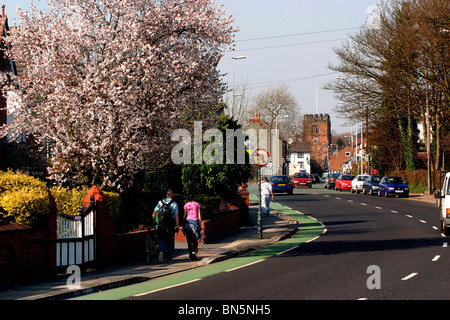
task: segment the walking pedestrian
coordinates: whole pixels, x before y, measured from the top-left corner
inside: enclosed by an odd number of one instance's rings
[[[186,203],[184,207],[184,221],[183,232],[186,236],[188,247],[190,261],[194,261],[198,260],[197,256],[198,252],[198,240],[202,237],[200,205],[198,202],[194,201],[194,196],[189,193],[188,198],[189,202]]]
[[[158,202],[153,212],[153,220],[156,224],[157,235],[159,242],[159,249],[158,262],[162,264],[165,250],[167,247],[167,252],[166,259],[168,263],[172,262],[174,248],[175,236],[178,233],[179,227],[178,205],[173,199],[174,194],[172,189],[167,189],[166,198]]]
[[[268,182],[268,178],[266,177],[265,176],[264,181],[261,185],[261,199],[262,213],[267,217],[270,213],[270,203],[271,199],[273,202],[274,198],[274,197],[272,189],[272,185]]]

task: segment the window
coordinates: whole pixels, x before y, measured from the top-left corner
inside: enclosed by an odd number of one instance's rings
[[[351,155],[351,153],[350,152],[346,152],[345,155],[345,157],[350,157]]]
[[[298,158],[304,158],[304,153],[298,153]]]
[[[313,125],[312,128],[312,134],[318,134],[319,132],[319,126],[317,125]]]

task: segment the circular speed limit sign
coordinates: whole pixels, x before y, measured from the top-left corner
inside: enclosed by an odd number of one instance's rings
[[[267,166],[270,161],[270,155],[268,151],[262,148],[259,148],[252,153],[252,160],[253,164],[259,167],[263,167]]]

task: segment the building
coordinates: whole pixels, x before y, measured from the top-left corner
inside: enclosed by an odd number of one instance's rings
[[[353,148],[349,147],[345,147],[345,148],[339,150],[333,154],[332,155],[330,151],[329,164],[329,170],[332,171],[347,172],[351,173],[352,170],[351,163]]]
[[[311,174],[311,149],[309,145],[300,141],[299,141],[289,149],[290,156],[289,171],[289,176],[293,176],[294,174],[299,172],[304,171]]]
[[[275,175],[280,175],[284,173],[285,169],[284,152],[286,143],[280,138],[279,139],[278,130],[269,128],[266,124],[263,124],[258,113],[256,113],[254,118],[250,120],[248,124],[243,128],[245,134],[247,134],[252,141],[248,147],[248,152],[252,155],[255,150],[259,148],[267,150],[270,154],[270,159],[269,164],[261,169],[261,175],[269,177]]]
[[[6,36],[9,29],[7,16],[5,13],[5,5],[2,5],[2,13],[0,17],[0,74],[3,76],[8,69],[8,61],[4,57],[4,51],[7,49],[3,40]],[[8,123],[7,122],[6,98],[3,94],[0,89],[0,127]],[[2,156],[2,143],[0,139],[0,166],[1,168],[2,159],[1,154]]]
[[[311,150],[311,159],[316,161],[319,166],[326,170],[328,169],[328,149],[331,142],[331,122],[329,114],[305,114],[303,122],[303,131],[302,135],[303,139],[303,142],[309,145]]]

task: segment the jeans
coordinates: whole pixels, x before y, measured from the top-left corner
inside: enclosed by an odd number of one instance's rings
[[[262,214],[267,215],[271,214],[270,213],[270,195],[262,195],[261,200],[262,200],[261,202],[262,210]]]
[[[159,239],[159,251],[160,253],[163,252],[163,254],[165,249],[167,246],[166,259],[168,262],[172,261],[173,254],[174,248],[174,235],[167,235],[169,236],[161,237]]]

